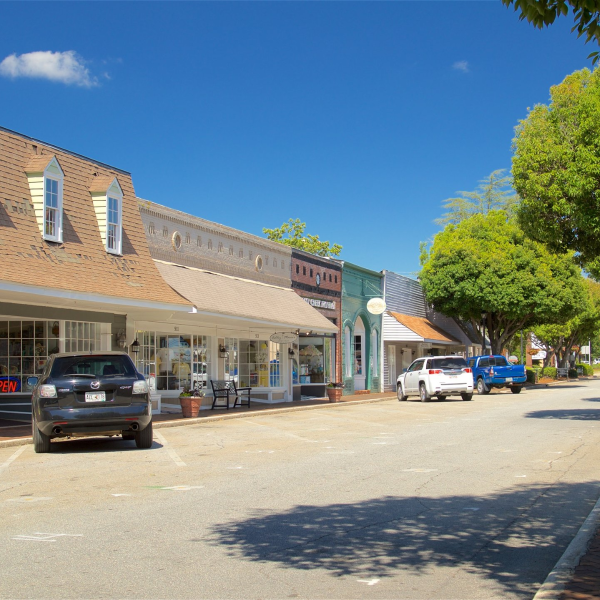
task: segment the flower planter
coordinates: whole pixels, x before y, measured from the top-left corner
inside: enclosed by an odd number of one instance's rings
[[[179,398],[182,410],[182,414],[184,418],[193,418],[198,417],[199,411],[202,401],[202,396],[179,396]]]
[[[336,402],[340,401],[342,396],[343,388],[335,387],[327,387],[326,390],[328,397],[330,402]]]

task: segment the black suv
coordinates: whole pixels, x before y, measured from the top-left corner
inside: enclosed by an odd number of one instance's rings
[[[138,448],[150,448],[153,440],[151,407],[147,383],[127,354],[120,352],[95,352],[79,353],[57,353],[49,357],[41,378],[31,377],[27,383],[35,385],[32,395],[32,432],[35,453],[50,452],[52,438],[108,435],[122,435],[123,439],[135,441]]]

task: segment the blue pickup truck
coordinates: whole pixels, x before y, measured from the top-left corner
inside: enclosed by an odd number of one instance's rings
[[[511,365],[503,355],[488,355],[486,356],[477,356],[469,358],[469,367],[472,369],[474,384],[478,394],[488,394],[493,387],[501,388],[505,387],[509,387],[512,393],[519,394],[526,379],[525,365]]]

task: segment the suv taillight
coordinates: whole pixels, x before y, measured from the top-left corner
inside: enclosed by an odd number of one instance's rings
[[[429,375],[443,374],[442,373],[444,372],[440,369],[431,369],[428,371]]]

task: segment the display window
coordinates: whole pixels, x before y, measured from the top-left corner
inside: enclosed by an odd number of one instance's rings
[[[59,352],[59,336],[60,330],[58,321],[42,321],[0,320],[0,393],[15,393],[31,391],[27,384],[27,378],[41,373],[49,355]]]
[[[266,340],[248,340],[233,338],[225,338],[224,343],[227,354],[225,358],[225,376],[227,380],[233,380],[238,387],[266,388],[271,387],[281,387],[280,354],[280,345]]]
[[[136,365],[138,369],[147,379],[151,390],[160,391],[167,391],[172,390],[178,394],[181,389],[194,387],[207,388],[210,375],[210,353],[209,340],[208,336],[198,335],[162,334],[157,332],[137,331],[137,338],[140,345],[136,360]]]
[[[298,352],[299,384],[326,384],[335,379],[335,338],[331,337],[299,337]]]

